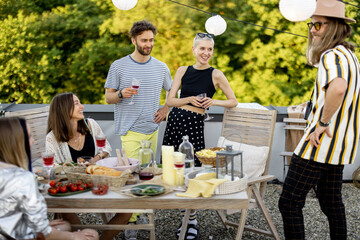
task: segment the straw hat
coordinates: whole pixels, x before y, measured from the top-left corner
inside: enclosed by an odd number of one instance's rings
[[[357,21],[356,20],[349,18],[345,17],[345,5],[344,3],[337,0],[317,0],[317,4],[315,12],[312,16],[322,16],[343,19],[348,23],[354,23]]]

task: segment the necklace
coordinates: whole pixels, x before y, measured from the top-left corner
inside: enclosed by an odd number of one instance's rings
[[[73,138],[67,143],[70,144],[71,147],[77,150],[80,150],[80,148],[82,145],[82,134],[77,132],[78,134],[79,135],[75,138]]]

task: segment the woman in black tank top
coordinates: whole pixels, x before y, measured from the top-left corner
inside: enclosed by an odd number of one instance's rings
[[[204,128],[204,109],[212,106],[231,107],[237,106],[237,101],[235,96],[226,77],[221,71],[210,66],[209,62],[213,53],[214,45],[213,34],[198,33],[194,40],[192,49],[196,60],[195,64],[191,66],[181,66],[177,71],[170,91],[167,100],[167,105],[173,108],[169,115],[168,122],[165,132],[163,143],[165,145],[173,145],[176,151],[182,142],[182,136],[189,135],[189,141],[194,145],[194,151],[199,151],[205,148],[203,126]],[[219,87],[226,96],[227,100],[216,100],[211,98]],[[206,93],[208,97],[201,99],[196,96],[202,93]],[[181,86],[181,91],[180,98],[176,98],[176,94]],[[201,166],[201,163],[195,158],[195,166]]]
[[[229,107],[233,107],[237,106],[237,101],[226,77],[221,71],[210,66],[209,61],[212,57],[214,46],[213,34],[198,33],[194,40],[192,49],[197,62],[191,66],[181,66],[177,71],[170,91],[167,100],[167,105],[173,107],[169,115],[167,124],[164,136],[163,145],[169,145],[174,146],[176,152],[182,142],[182,136],[189,135],[189,141],[193,144],[195,152],[205,148],[204,135],[204,109],[214,106]],[[186,239],[198,239],[198,230],[196,216],[196,212],[193,210],[190,216],[188,228],[186,235]],[[226,96],[227,100],[216,100],[211,98],[219,87]],[[206,93],[208,97],[201,99],[196,96],[202,93]],[[195,157],[195,166],[201,166],[201,162]],[[181,86],[181,91],[180,98],[176,98],[176,94]]]

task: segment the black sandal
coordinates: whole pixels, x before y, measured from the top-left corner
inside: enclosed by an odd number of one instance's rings
[[[188,224],[185,236],[185,239],[190,240],[198,240],[199,238],[198,234],[199,228],[198,230],[198,225],[194,224]],[[181,226],[179,226],[176,234],[177,238],[179,238],[181,230],[182,224],[179,225]],[[196,230],[196,234],[192,232],[189,232],[190,227],[191,228]],[[188,235],[189,236],[195,237],[191,239],[188,239]]]
[[[198,240],[199,238],[198,234],[199,230],[198,225],[196,224],[188,224],[187,229],[186,236],[185,234],[185,239],[189,240]],[[189,228],[190,230],[191,228],[197,231],[195,232],[197,233],[189,232]],[[188,236],[194,237],[189,239]]]

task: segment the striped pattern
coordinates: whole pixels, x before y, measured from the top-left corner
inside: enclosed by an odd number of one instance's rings
[[[341,45],[327,51],[321,56],[319,67],[314,89],[314,105],[308,121],[309,124],[302,139],[295,150],[295,153],[302,158],[318,162],[337,165],[352,164],[356,153],[359,137],[359,75],[359,61],[353,52]],[[329,83],[337,77],[347,80],[348,87],[342,104],[332,117],[329,131],[333,134],[331,139],[325,133],[321,135],[320,139],[321,143],[318,148],[311,147],[310,142],[305,140],[308,135],[314,131],[322,114],[325,98],[325,91]]]
[[[105,86],[105,88],[121,89],[131,87],[132,78],[136,78],[141,80],[140,88],[138,90],[138,95],[134,95],[133,99],[134,105],[127,104],[132,100],[129,98],[123,99],[114,106],[114,114],[115,134],[120,135],[126,135],[128,130],[145,134],[150,134],[158,129],[158,125],[154,121],[154,115],[159,108],[159,103],[162,87],[167,91],[171,89],[172,79],[170,72],[166,64],[152,57],[146,63],[139,63],[135,61],[129,55],[113,62],[109,70]]]

